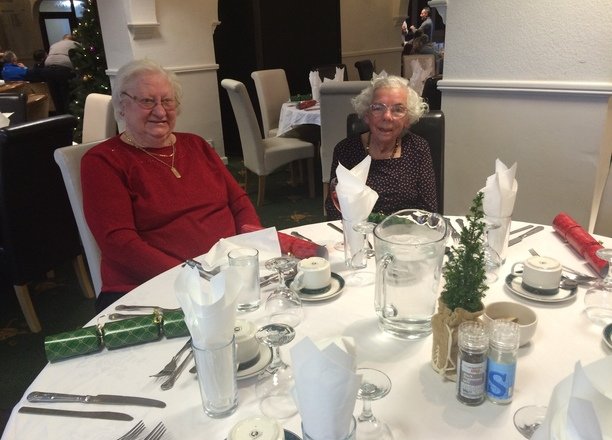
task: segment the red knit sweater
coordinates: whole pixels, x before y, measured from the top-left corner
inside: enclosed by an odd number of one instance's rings
[[[175,167],[183,177],[177,179],[170,169],[171,158],[161,157],[168,167],[116,136],[91,149],[82,159],[81,171],[84,211],[87,222],[101,250],[102,292],[127,292],[151,278],[187,259],[206,253],[219,239],[237,234],[243,224],[260,224],[256,211],[244,191],[229,172],[212,147],[195,134],[176,133]],[[172,154],[172,147],[150,150],[162,154]]]

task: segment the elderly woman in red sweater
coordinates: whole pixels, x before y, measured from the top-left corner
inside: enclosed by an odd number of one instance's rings
[[[136,60],[119,69],[113,89],[113,102],[116,118],[125,122],[125,131],[91,149],[83,158],[81,166],[84,211],[87,222],[101,250],[102,291],[96,302],[96,310],[101,311],[124,294],[151,278],[187,259],[206,253],[219,239],[237,234],[243,224],[260,225],[255,209],[244,191],[230,174],[214,149],[202,138],[194,134],[174,132],[175,122],[180,109],[181,88],[175,75],[150,60]]]

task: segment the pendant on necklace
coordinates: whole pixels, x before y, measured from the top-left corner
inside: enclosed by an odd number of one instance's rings
[[[180,178],[182,177],[178,170],[174,167],[172,165],[171,170],[173,174],[174,174],[176,178]]]

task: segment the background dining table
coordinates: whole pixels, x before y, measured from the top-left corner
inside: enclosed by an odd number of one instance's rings
[[[533,301],[514,295],[504,282],[513,264],[529,257],[531,247],[544,256],[552,256],[576,270],[593,273],[582,259],[547,225],[543,230],[508,248],[507,260],[501,268],[498,280],[489,286],[484,302],[513,301],[527,305],[537,313],[538,325],[533,340],[519,349],[514,400],[506,405],[496,405],[487,401],[476,407],[463,405],[455,397],[455,383],[443,379],[431,366],[432,336],[410,341],[393,338],[379,330],[373,303],[375,285],[345,286],[341,294],[324,302],[304,302],[304,319],[297,328],[295,340],[281,349],[283,358],[291,364],[289,348],[307,336],[317,342],[342,336],[352,338],[355,344],[357,366],[377,368],[388,374],[392,382],[392,389],[386,397],[373,403],[373,412],[391,427],[396,439],[432,439],[447,438],[472,440],[477,438],[516,439],[522,438],[513,425],[513,414],[520,407],[533,404],[546,405],[556,384],[572,373],[577,362],[587,365],[612,353],[602,340],[603,326],[592,323],[585,314],[583,302],[585,287],[579,287],[576,295],[564,302],[547,303]],[[2,438],[6,440],[35,438],[56,439],[117,439],[142,418],[149,430],[161,420],[167,426],[169,439],[223,439],[238,421],[261,414],[255,392],[256,377],[239,380],[239,407],[233,415],[222,419],[212,419],[203,413],[196,376],[185,371],[171,390],[162,392],[159,380],[148,377],[161,369],[186,341],[185,336],[91,354],[48,364],[34,381],[14,409]],[[57,403],[44,406],[63,409],[119,411],[133,415],[133,422],[95,420],[19,414],[18,409],[24,405],[43,405],[27,403],[25,395],[34,390],[81,394],[118,394],[147,397],[166,401],[167,407],[163,409],[116,405],[111,406]],[[181,267],[175,267],[136,288],[116,303],[178,307],[172,286]],[[343,276],[347,275],[343,254],[332,247],[343,236],[323,222],[286,230],[297,231],[328,248],[332,271]],[[299,414],[281,421],[285,428],[301,435]],[[266,319],[261,309],[255,312],[238,316],[261,325]],[[612,238],[597,237],[607,247],[612,247]],[[511,229],[526,225],[513,220]],[[361,401],[356,402],[355,415],[361,410]],[[374,271],[374,261],[370,261],[369,270]],[[100,317],[95,317],[88,325],[96,323]],[[112,305],[104,314],[114,310]]]
[[[287,132],[298,125],[308,124],[321,125],[321,119],[320,106],[319,102],[312,106],[304,109],[297,108],[298,102],[286,102],[282,105],[279,119],[279,123],[277,137]]]

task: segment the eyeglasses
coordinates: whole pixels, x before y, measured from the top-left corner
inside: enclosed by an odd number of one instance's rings
[[[407,112],[407,108],[403,105],[399,104],[388,106],[383,103],[374,103],[369,106],[370,112],[373,116],[380,117],[384,115],[388,111],[390,111],[392,117],[396,119],[402,118],[406,116]]]
[[[151,110],[157,106],[158,101],[152,98],[141,98],[134,96],[132,96],[125,92],[121,94],[125,95],[133,100],[142,108],[147,110]],[[178,105],[177,99],[169,98],[164,98],[159,101],[165,110],[174,110]]]

